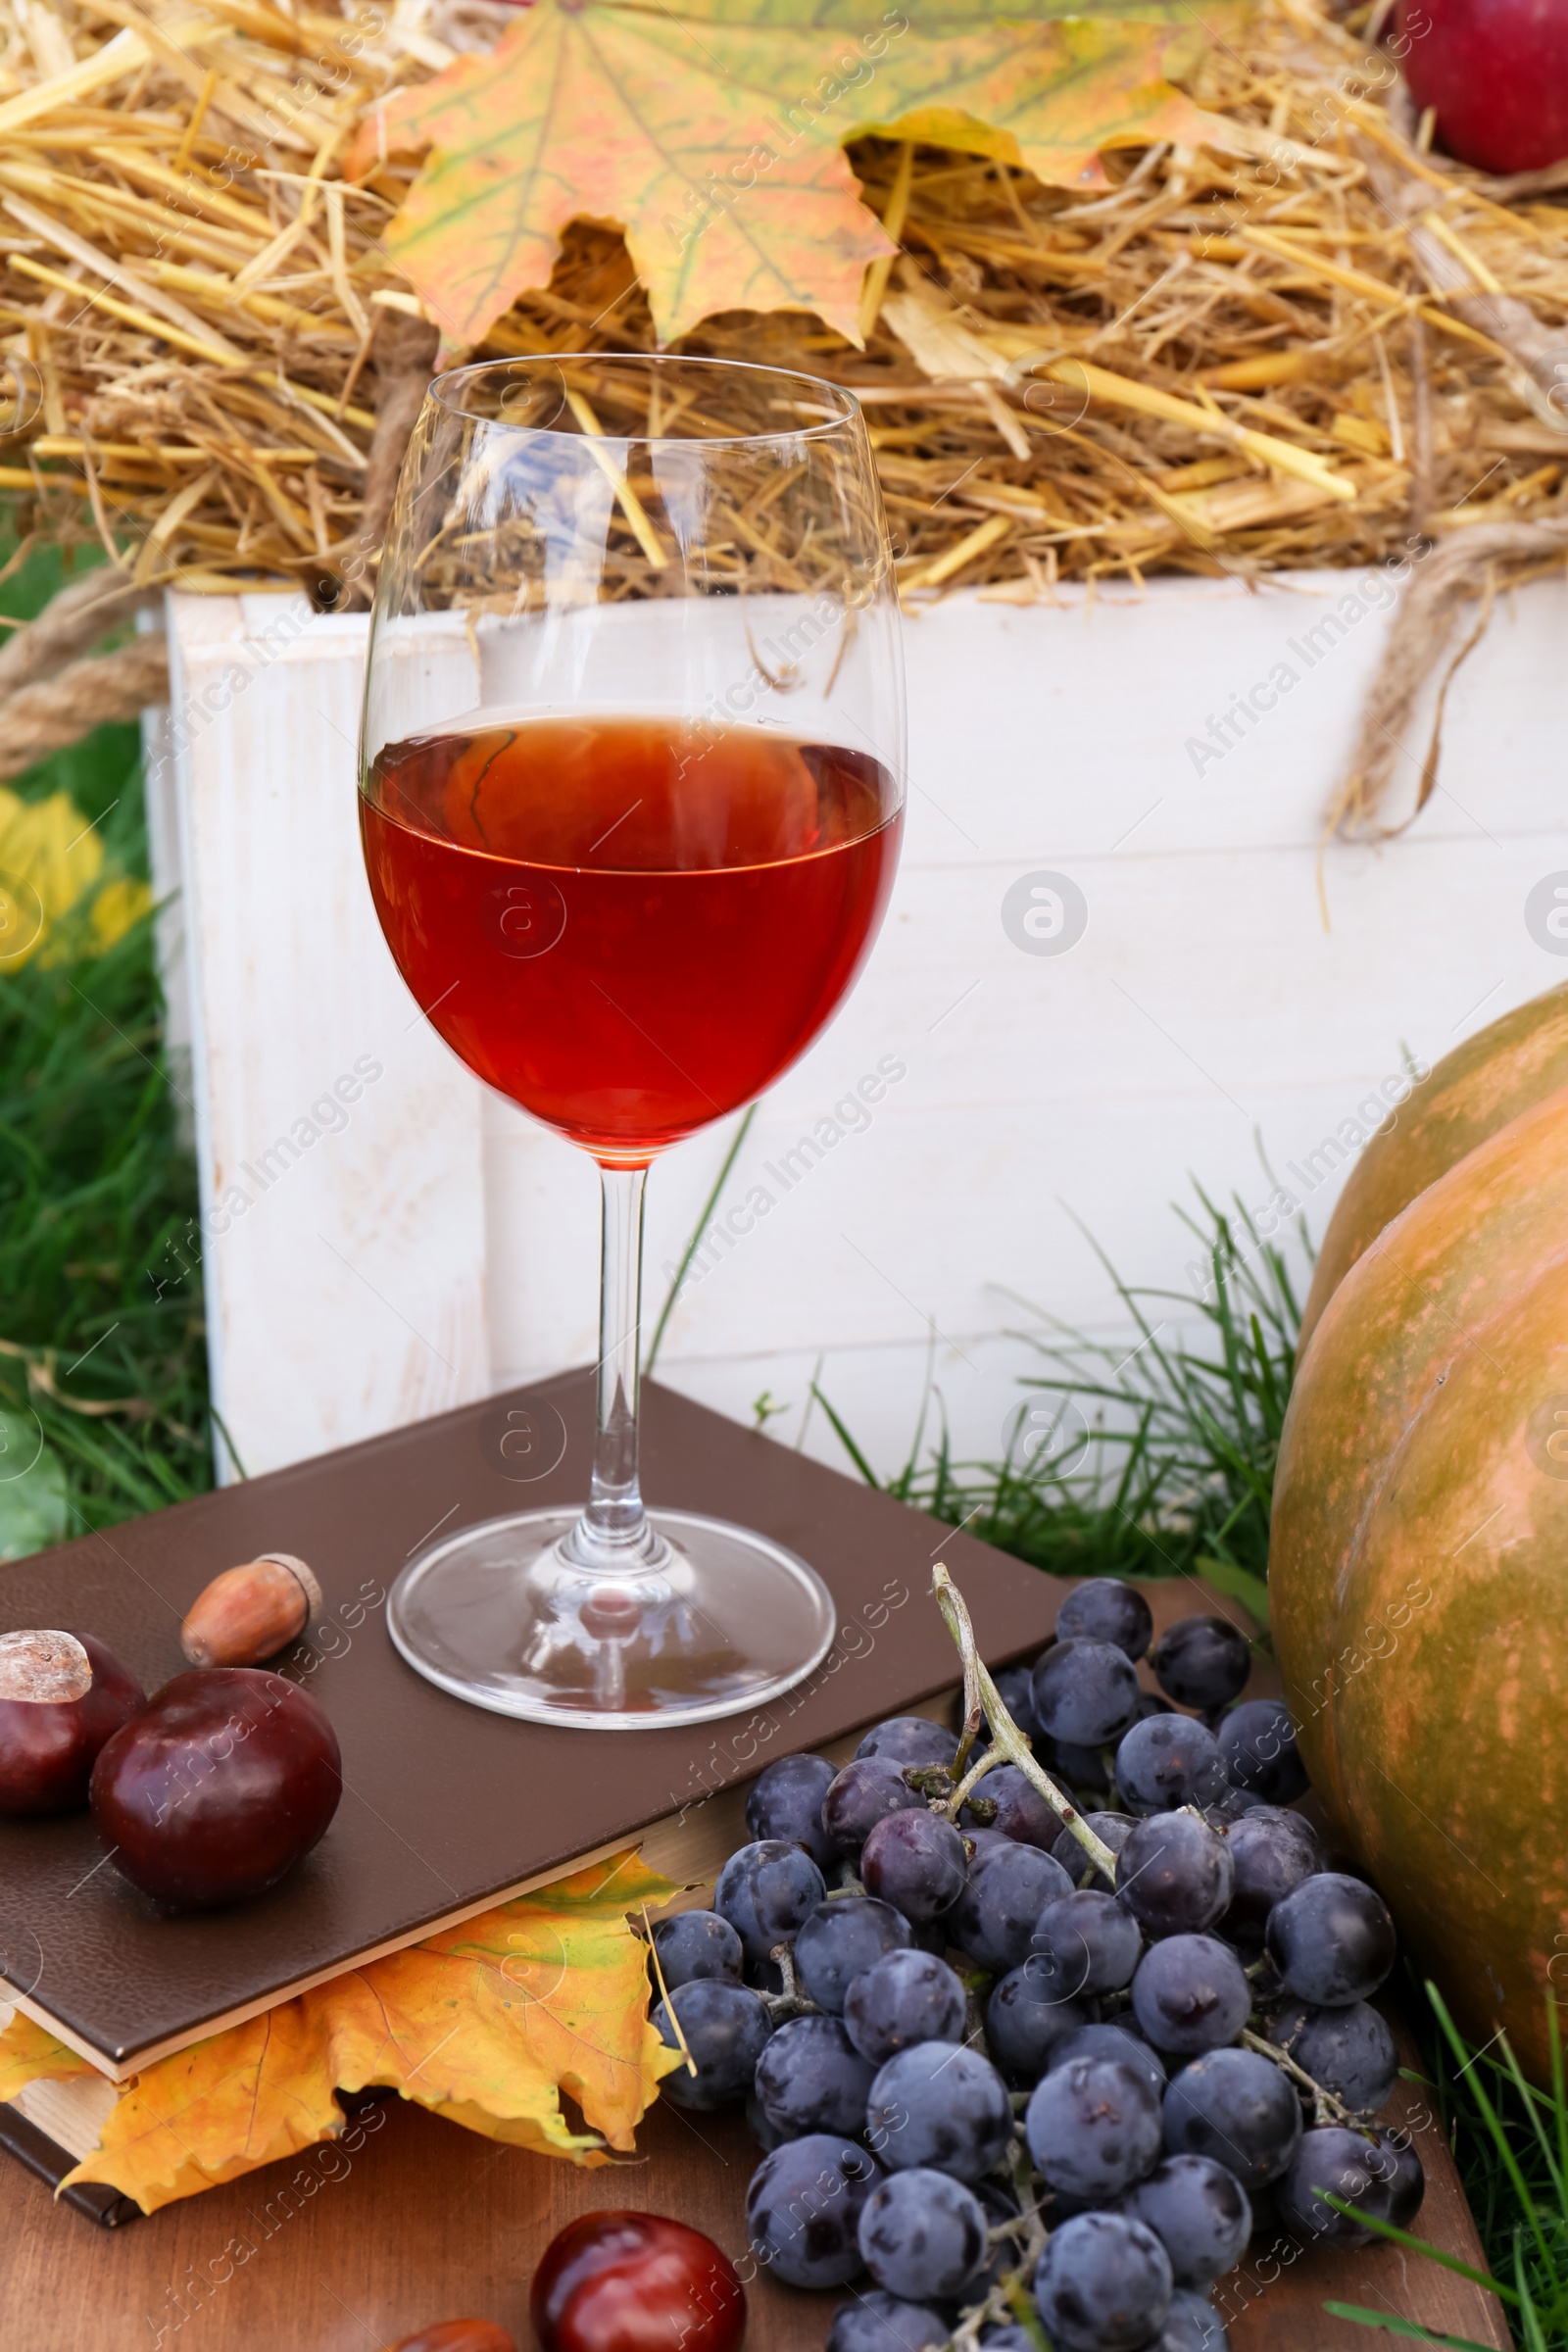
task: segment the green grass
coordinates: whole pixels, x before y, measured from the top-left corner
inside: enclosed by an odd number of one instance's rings
[[[1242,1203],[1226,1213],[1199,1192],[1199,1214],[1179,1212],[1198,1242],[1210,1275],[1201,1296],[1129,1286],[1106,1268],[1138,1338],[1109,1348],[1035,1310],[1021,1335],[1040,1358],[1041,1372],[1026,1376],[1017,1436],[1002,1460],[955,1462],[937,1405],[938,1435],[926,1443],[933,1399],[928,1393],[907,1459],[891,1479],[878,1482],[831,1400],[818,1389],[817,1398],[862,1477],[1053,1574],[1202,1575],[1267,1623],[1268,1522],[1275,1459],[1289,1395],[1310,1250],[1302,1237],[1284,1248],[1257,1236]]]
[[[1528,2352],[1558,2352],[1568,2340],[1568,2093],[1558,2005],[1548,1998],[1549,2087],[1543,2089],[1527,2082],[1504,2034],[1474,2050],[1460,2035],[1435,1986],[1423,1987],[1432,2020],[1426,2036],[1429,2073],[1413,2079],[1432,2095],[1433,2123],[1449,2140],[1482,2240],[1493,2285],[1517,2342]],[[1469,2265],[1418,2236],[1366,2218],[1379,2235],[1471,2279],[1482,2278]],[[1394,2331],[1453,2352],[1477,2352],[1467,2339],[1440,2335],[1405,2322]],[[1327,2311],[1371,2327],[1391,2328],[1387,2314],[1330,2302]]]
[[[18,1555],[65,1534],[101,1527],[201,1491],[211,1483],[211,1442],[199,1259],[189,1245],[198,1202],[193,1156],[178,1141],[178,1102],[166,1066],[152,921],[142,920],[104,956],[88,953],[82,925],[61,927],[53,944],[66,952],[0,974],[0,1558]],[[138,729],[117,724],[51,758],[7,788],[28,802],[66,788],[106,846],[106,872],[147,875]],[[39,609],[63,577],[59,550],[34,550],[0,588],[0,611],[23,618]]]

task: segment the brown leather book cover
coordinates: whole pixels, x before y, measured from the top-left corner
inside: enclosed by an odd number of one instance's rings
[[[165,1916],[108,1864],[88,1817],[0,1818],[0,1975],[28,2012],[115,2078],[378,1953],[406,1944],[662,1823],[659,1863],[710,1844],[709,1801],[791,1748],[821,1746],[953,1685],[957,1658],[929,1593],[932,1561],[944,1556],[970,1603],[981,1647],[993,1664],[1040,1645],[1051,1629],[1061,1589],[1035,1571],[898,1502],[653,1384],[645,1392],[644,1485],[652,1502],[737,1519],[788,1544],[819,1570],[837,1602],[839,1633],[824,1665],[762,1711],[693,1728],[601,1734],[523,1723],[468,1706],[422,1680],[398,1657],[385,1627],[385,1595],[401,1568],[432,1536],[538,1504],[571,1503],[587,1490],[592,1380],[582,1371],[256,1479],[7,1566],[0,1581],[0,1631],[36,1625],[84,1630],[104,1640],[152,1690],[185,1667],[177,1637],[184,1611],[215,1573],[267,1551],[290,1551],[311,1564],[323,1588],[325,1616],[276,1666],[313,1691],[333,1721],[344,1756],[344,1796],[328,1836],[281,1885],[258,1900],[216,1913]],[[513,1443],[519,1409],[565,1438],[549,1474],[519,1484]]]

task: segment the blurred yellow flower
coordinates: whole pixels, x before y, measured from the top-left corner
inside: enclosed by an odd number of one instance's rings
[[[0,977],[19,970],[46,948],[52,927],[88,898],[99,881],[106,860],[102,843],[69,794],[62,790],[42,801],[28,802],[0,786]],[[92,953],[105,953],[143,915],[152,900],[146,883],[117,876],[99,890],[88,911],[87,945]]]
[[[150,885],[142,880],[122,876],[110,880],[98,893],[89,911],[93,949],[100,954],[107,952],[148,911],[154,902]]]

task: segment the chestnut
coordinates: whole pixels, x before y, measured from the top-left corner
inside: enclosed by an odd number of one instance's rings
[[[92,1637],[55,1630],[31,1629],[0,1634],[0,1812],[18,1814],[60,1812],[85,1805],[94,1761],[105,1742],[147,1703],[143,1688],[110,1650]]]
[[[645,2211],[593,2211],[566,2226],[547,2246],[532,2279],[529,2311],[543,2352],[652,2352],[655,2346],[681,2344],[690,2352],[739,2352],[746,2330],[747,2299],[732,2264],[713,2240],[685,2224]]]
[[[254,1669],[215,1667],[176,1676],[102,1747],[90,1781],[90,1800],[96,1828],[120,1872],[162,1904],[178,1909],[207,1908],[254,1897],[274,1884],[319,1840],[333,1818],[341,1793],[341,1754],[332,1725],[317,1702],[280,1674]]]

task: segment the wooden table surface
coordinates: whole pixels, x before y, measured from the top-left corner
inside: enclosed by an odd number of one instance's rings
[[[661,2104],[640,2132],[640,2159],[591,2171],[496,2144],[395,2099],[365,2118],[358,2146],[320,2147],[111,2232],[51,2202],[50,2191],[18,2164],[0,2157],[0,2345],[8,2352],[375,2352],[437,2319],[473,2315],[500,2321],[528,2348],[527,2292],[532,2270],[551,2235],[578,2213],[619,2205],[673,2214],[709,2231],[738,2263],[745,2251],[744,2193],[759,2153],[737,2115],[689,2117]],[[1507,2347],[1496,2301],[1436,2266],[1389,2245],[1332,2259],[1318,2251],[1283,2263],[1267,2230],[1218,2291],[1237,2352],[1376,2352],[1377,2335],[1322,2312],[1326,2298],[1390,2311],[1483,2345]],[[1424,2153],[1430,2189],[1417,2229],[1476,2263],[1480,2249],[1442,2137],[1414,2086],[1401,2083],[1395,2104]],[[821,2352],[834,2298],[794,2293],[761,2278],[749,2285],[748,2352]]]

